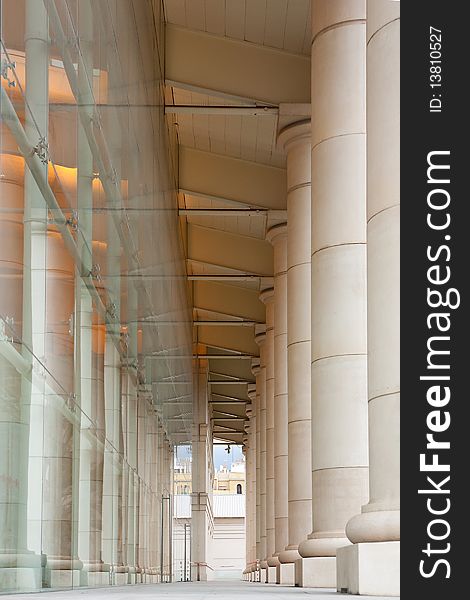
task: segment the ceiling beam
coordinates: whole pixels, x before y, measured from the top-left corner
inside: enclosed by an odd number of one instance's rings
[[[211,105],[198,105],[191,104],[187,105],[165,105],[165,114],[186,114],[209,115],[246,116],[254,116],[279,115],[279,108],[274,106],[243,106],[223,105],[219,106]]]
[[[251,354],[256,355],[258,351],[258,347],[255,342],[253,331],[247,328],[237,328],[233,327],[227,328],[218,328],[203,326],[197,328],[198,336],[198,342],[207,346],[218,347],[223,347],[246,354]]]
[[[239,405],[243,406],[251,402],[248,400],[225,401],[223,400],[209,400],[208,402],[209,404],[218,405],[228,406],[233,405]],[[218,412],[221,412],[217,409],[214,409]]]
[[[228,206],[240,207],[244,207],[245,209],[268,210],[268,209],[251,204],[247,204],[239,200],[235,200],[200,192],[193,190],[185,189],[179,186],[178,193],[187,196],[195,198],[203,199],[209,202],[222,203]]]
[[[259,292],[256,290],[207,280],[205,281],[196,281],[193,285],[193,299],[194,307],[198,309],[215,312],[261,322],[265,322],[265,306],[259,299]]]
[[[220,394],[213,391],[211,395],[213,397],[217,398],[221,398],[224,403],[229,404],[230,404],[232,400],[233,402],[238,403],[249,403],[252,401],[243,399],[233,396]]]
[[[255,382],[248,380],[208,380],[209,385],[243,385],[252,384]]]
[[[288,102],[310,102],[310,61],[309,57],[255,44],[166,24],[165,35],[165,75],[167,80],[205,89],[208,94],[210,89],[228,96],[267,103],[273,105]]]
[[[231,360],[235,359],[236,360],[251,360],[258,357],[252,354],[232,354],[228,355],[212,354],[199,354],[194,356],[195,358],[214,359]]]
[[[222,281],[243,282],[263,279],[272,279],[271,276],[256,275],[250,274],[227,274],[223,275],[217,274],[194,274],[186,276],[189,281],[217,281],[224,282]],[[216,265],[219,267],[222,265]]]
[[[246,205],[277,210],[286,210],[286,196],[287,182],[285,169],[187,147],[179,145],[179,188],[186,190],[192,190],[200,195],[224,198],[228,200],[240,202]]]
[[[274,219],[287,219],[287,211],[283,210],[255,209],[251,209],[247,208],[243,209],[232,209],[228,208],[224,209],[216,208],[194,208],[192,209],[179,209],[178,214],[181,216],[190,216],[199,217],[203,216],[212,217],[216,216],[231,217],[256,217],[260,216],[267,217]]]
[[[236,320],[210,320],[212,321],[204,320],[193,321],[194,326],[198,327],[203,326],[231,326],[252,327],[261,323],[256,321]]]
[[[199,262],[213,264],[214,258],[217,257],[217,265],[226,268],[240,270],[242,275],[258,275],[268,277],[273,277],[273,247],[268,241],[201,226],[188,223],[188,259]]]

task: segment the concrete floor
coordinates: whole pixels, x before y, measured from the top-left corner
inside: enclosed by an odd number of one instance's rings
[[[155,600],[163,599],[174,600],[213,600],[219,598],[225,600],[291,600],[307,598],[314,600],[331,600],[335,598],[339,600],[345,600],[349,598],[353,600],[366,599],[371,600],[371,596],[349,596],[337,594],[334,590],[325,589],[319,590],[300,588],[283,587],[275,585],[230,581],[214,581],[205,583],[195,583],[153,584],[96,589],[79,589],[70,591],[45,592],[30,594],[5,595],[0,598],[10,598],[18,600]],[[379,598],[375,597],[375,600],[393,600],[383,597]]]

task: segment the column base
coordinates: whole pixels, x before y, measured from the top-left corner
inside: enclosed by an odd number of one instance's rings
[[[268,566],[267,571],[267,576],[266,583],[277,583],[277,567],[273,566]]]
[[[42,574],[40,565],[37,567],[4,567],[0,568],[0,589],[3,592],[31,592],[40,591],[42,587]]]
[[[45,581],[46,587],[53,589],[60,588],[80,587],[81,583],[81,569],[51,569],[45,568]]]
[[[119,586],[127,585],[128,581],[128,573],[126,572],[115,572],[114,575],[114,585]]]
[[[88,572],[82,571],[81,577],[87,577],[87,582],[80,585],[86,585],[89,587],[97,587],[106,586],[110,585],[110,575],[109,571],[92,571]]]
[[[295,586],[295,563],[286,563],[284,564],[280,564],[277,568],[277,584],[285,586]]]
[[[201,565],[195,565],[192,567],[191,574],[191,579],[193,582],[202,581],[207,581],[208,579],[208,571],[207,567],[203,564],[199,564]]]
[[[259,580],[257,580],[261,583],[267,583],[267,569],[265,568],[261,568],[259,571]]]
[[[383,596],[400,596],[400,542],[395,541],[391,542],[364,542],[337,549],[337,591],[341,593]]]
[[[336,588],[336,557],[312,557],[310,558],[302,558],[296,561],[295,566],[295,585],[300,587],[319,588]]]

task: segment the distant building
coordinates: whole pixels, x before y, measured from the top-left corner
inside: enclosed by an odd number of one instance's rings
[[[214,479],[214,494],[245,494],[245,459],[234,462],[231,466],[223,465],[216,471]]]
[[[220,465],[214,470],[213,481],[213,491],[208,496],[210,515],[207,534],[207,561],[206,570],[208,579],[240,578],[246,562],[245,506],[246,498],[245,460],[243,456],[242,459]],[[175,581],[185,581],[191,572],[190,538],[191,534],[191,499],[192,487],[191,458],[182,459],[176,458],[174,469],[174,494],[173,531],[174,535],[173,558],[173,575]]]

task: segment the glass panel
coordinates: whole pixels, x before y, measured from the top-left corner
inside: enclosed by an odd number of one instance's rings
[[[1,0],[0,233],[0,592],[58,589],[171,579],[172,446],[191,441],[192,354],[191,317],[177,212],[175,177],[176,160],[163,110],[163,14],[161,2],[133,2],[129,0]]]

